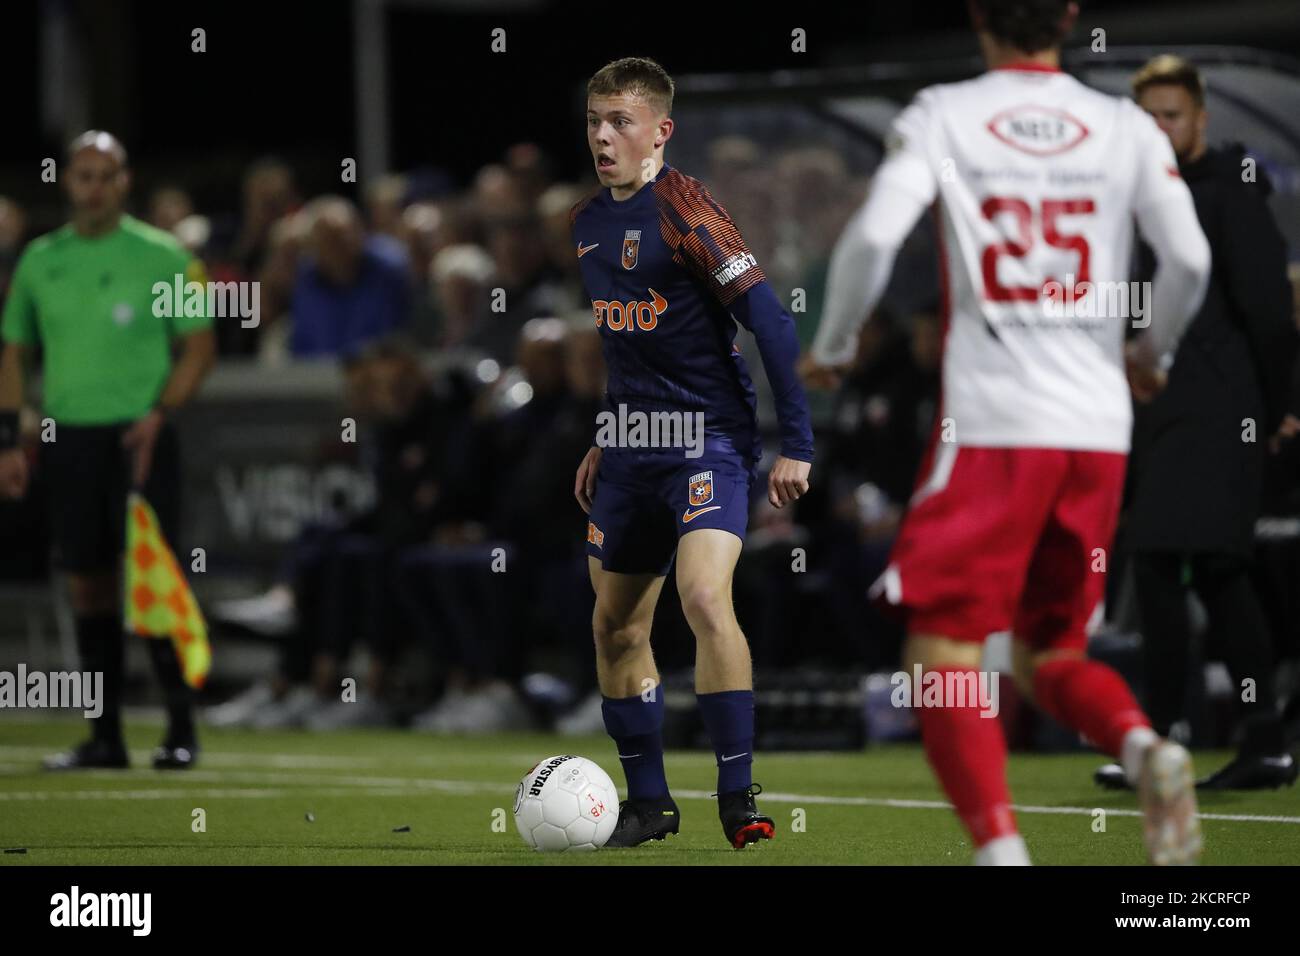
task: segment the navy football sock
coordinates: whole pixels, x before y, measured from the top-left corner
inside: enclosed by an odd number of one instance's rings
[[[647,799],[667,795],[668,789],[663,762],[662,730],[664,715],[661,687],[657,685],[649,695],[649,701],[640,695],[624,698],[603,698],[602,714],[607,731],[616,744],[627,782],[627,798],[633,800]]]
[[[752,690],[737,690],[697,695],[703,721],[716,755],[718,770],[718,794],[747,789],[752,785],[753,741],[754,737],[754,699]]]

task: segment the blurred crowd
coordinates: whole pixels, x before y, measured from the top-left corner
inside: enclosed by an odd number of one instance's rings
[[[599,338],[580,281],[567,218],[571,207],[593,187],[554,180],[545,154],[523,143],[478,171],[464,190],[433,170],[386,176],[357,190],[361,203],[337,194],[303,199],[291,166],[269,157],[249,166],[232,209],[199,209],[182,185],[161,185],[137,200],[137,215],[170,232],[204,261],[211,279],[260,283],[260,322],[248,329],[235,317],[215,322],[221,357],[274,368],[296,360],[335,361],[344,371],[346,407],[358,423],[359,461],[378,489],[374,507],[337,524],[306,527],[288,550],[267,593],[211,605],[219,639],[241,630],[275,638],[280,661],[274,672],[208,713],[213,724],[315,728],[407,724],[435,732],[496,731],[552,724],[563,731],[592,732],[602,727],[590,635],[592,592],[587,579],[584,517],[573,495],[574,471],[590,444],[605,385]],[[903,249],[892,294],[862,330],[857,364],[835,396],[813,395],[818,451],[812,492],[794,508],[776,512],[766,501],[764,473],[754,488],[749,536],[736,578],[736,607],[760,671],[808,665],[858,671],[895,669],[902,634],[867,603],[866,589],[882,569],[932,429],[938,397],[942,326],[931,252],[921,236]],[[773,150],[736,134],[705,143],[698,175],[730,212],[777,290],[802,290],[802,308],[791,306],[803,343],[813,335],[831,249],[867,187],[834,150],[815,146]],[[670,577],[656,623],[655,652],[665,672],[689,669],[694,653]],[[22,207],[0,196],[0,294],[31,231]],[[341,701],[339,687],[360,650],[369,667],[354,700]],[[30,502],[0,532],[30,541],[38,508]],[[431,662],[428,679],[410,680],[411,659]],[[804,547],[808,565],[792,574],[791,553]],[[751,361],[763,405],[762,363]]]
[[[248,631],[276,638],[277,670],[209,714],[214,723],[321,728],[402,723],[445,732],[523,728],[550,717],[574,732],[601,727],[594,675],[583,515],[572,493],[574,471],[591,441],[605,386],[600,342],[580,280],[569,230],[569,211],[592,187],[555,181],[540,149],[521,143],[478,171],[464,190],[433,170],[386,176],[358,190],[361,203],[337,194],[304,199],[290,165],[268,157],[247,167],[236,210],[200,209],[183,185],[161,184],[137,199],[136,215],[169,232],[203,260],[213,281],[258,281],[261,320],[252,328],[232,317],[214,322],[221,357],[271,368],[302,360],[335,362],[344,370],[346,412],[358,421],[358,459],[378,489],[374,507],[337,524],[306,527],[285,555],[270,590],[251,598],[214,602],[209,611],[221,634]],[[940,336],[936,302],[908,314],[876,316],[863,335],[861,365],[821,417],[817,490],[794,511],[776,512],[756,484],[747,554],[737,575],[737,602],[759,666],[884,664],[893,660],[898,638],[891,624],[871,618],[862,595],[883,560],[934,415]],[[831,248],[867,186],[828,148],[767,149],[740,135],[708,142],[700,176],[732,215],[776,288],[802,289],[807,301],[794,313],[802,339],[810,339]],[[30,231],[21,207],[0,198],[0,291]],[[655,640],[666,667],[689,667],[693,653],[683,619],[668,613]],[[360,649],[369,667],[355,701],[340,702],[339,685]],[[411,697],[406,662],[414,649],[434,663],[422,697]],[[811,543],[819,558],[791,585],[790,548]]]
[[[200,210],[183,185],[163,183],[136,200],[135,215],[170,233],[204,261],[212,281],[259,283],[261,316],[255,326],[232,320],[216,322],[220,355],[253,357],[269,366],[292,359],[351,358],[372,340],[400,331],[419,349],[477,351],[504,365],[512,364],[523,325],[531,318],[568,316],[588,310],[569,233],[569,210],[594,187],[553,180],[546,156],[532,144],[519,144],[476,173],[467,189],[456,190],[447,174],[429,169],[385,176],[359,189],[360,203],[338,194],[303,199],[293,168],[277,158],[258,159],[244,171],[236,210]],[[743,136],[724,136],[707,145],[707,169],[694,170],[738,221],[751,247],[777,288],[803,288],[812,300],[802,314],[813,314],[831,247],[865,188],[865,180],[851,175],[835,150],[817,147],[790,149],[775,155]],[[0,196],[0,297],[32,228],[21,205]]]

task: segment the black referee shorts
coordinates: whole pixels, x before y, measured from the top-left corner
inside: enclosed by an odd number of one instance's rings
[[[51,511],[51,529],[55,565],[66,572],[86,574],[114,570],[125,549],[126,500],[131,487],[131,455],[120,443],[129,423],[99,426],[57,425],[55,441],[41,444],[41,466],[45,474]],[[166,423],[160,431],[154,448],[151,469],[142,493],[155,510],[168,543],[176,548],[180,506],[180,462],[178,442],[174,427]]]

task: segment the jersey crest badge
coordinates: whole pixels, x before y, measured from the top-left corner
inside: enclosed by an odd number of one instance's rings
[[[694,508],[708,503],[713,500],[713,483],[711,470],[693,476],[689,479],[688,492],[689,507]]]
[[[638,259],[640,238],[641,234],[640,230],[626,230],[622,246],[621,263],[626,270],[631,270],[636,266]]]

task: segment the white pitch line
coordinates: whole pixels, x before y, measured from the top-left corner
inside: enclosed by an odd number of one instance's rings
[[[257,798],[268,796],[377,796],[410,797],[426,795],[431,791],[468,795],[509,794],[516,788],[509,785],[423,778],[364,778],[306,777],[301,775],[249,772],[243,774],[196,771],[186,772],[186,780],[264,781],[277,784],[309,784],[298,788],[275,787],[270,789],[190,788],[130,790],[0,792],[0,801],[79,799],[102,799]],[[953,810],[952,805],[944,801],[799,794],[765,791],[762,796],[770,802],[855,807],[879,807],[899,809]],[[1059,807],[1013,804],[1013,811],[1026,814],[1091,816],[1097,809],[1104,809],[1107,814],[1124,817],[1141,817],[1140,811],[1120,808]],[[1265,823],[1300,825],[1300,817],[1250,814],[1203,813],[1197,817],[1207,821]],[[703,790],[674,790],[674,796],[686,799],[714,800],[713,794]]]
[[[828,797],[813,795],[801,795],[764,791],[763,798],[774,802],[827,804],[841,806],[866,806],[911,809],[938,809],[953,810],[952,804],[942,801],[916,800],[886,798],[848,797]],[[1061,807],[1022,805],[1011,805],[1015,812],[1031,814],[1091,815],[1100,808],[1108,815],[1131,817],[1142,817],[1141,811],[1135,810],[1100,807]],[[1262,822],[1300,825],[1300,817],[1241,814],[1197,813],[1199,819],[1235,822]],[[701,798],[712,798],[706,791],[681,791],[682,796]]]
[[[271,771],[225,771],[193,769],[184,771],[169,771],[164,778],[179,784],[174,791],[192,790],[191,783],[234,784],[265,784],[281,788],[294,787],[290,792],[315,792],[314,788],[331,787],[345,792],[381,789],[417,793],[430,790],[471,794],[485,792],[488,787],[513,793],[516,788],[512,785],[414,777],[343,776],[275,772]],[[160,778],[160,771],[137,769],[133,770],[96,770],[86,772],[101,780],[119,780],[133,782],[157,782]],[[169,788],[155,787],[161,793],[173,792]]]
[[[254,799],[304,796],[302,790],[269,788],[245,789],[228,789],[216,788],[200,789],[176,788],[171,789],[115,790],[57,791],[33,791],[0,793],[0,802],[10,801],[17,802],[64,800],[146,800],[189,799]],[[395,792],[382,788],[360,791],[355,788],[325,788],[310,790],[310,796],[354,796],[360,793],[366,796],[407,796],[414,795],[407,791]]]
[[[326,775],[288,774],[258,771],[211,771],[193,770],[184,772],[185,779],[200,782],[225,783],[268,783],[274,785],[298,785],[305,789],[320,786],[361,790],[381,789],[393,791],[401,790],[410,793],[432,790],[470,794],[486,792],[493,789],[513,793],[516,788],[512,785],[414,777],[380,777],[368,776],[342,777]]]
[[[368,767],[390,767],[395,759],[407,765],[437,767],[459,763],[498,763],[510,766],[519,766],[521,775],[538,761],[537,753],[487,754],[460,753],[439,755],[429,754],[405,754],[392,757],[335,757],[323,755],[277,753],[246,753],[204,750],[201,754],[202,764],[220,766],[262,766],[285,769],[328,769],[346,770]],[[32,760],[36,763],[58,748],[0,744],[0,760]],[[682,761],[714,764],[715,757],[704,754],[674,754],[674,762]],[[142,767],[150,766],[152,749],[135,749],[130,751],[131,760]],[[33,765],[26,769],[37,770],[38,766]],[[0,766],[20,766],[16,764],[5,764]]]

